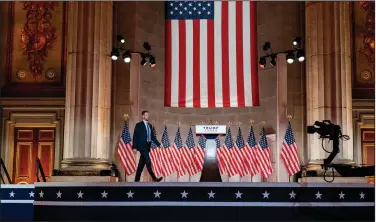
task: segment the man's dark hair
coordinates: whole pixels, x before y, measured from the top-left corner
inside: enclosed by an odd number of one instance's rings
[[[143,112],[142,110],[142,115],[144,115],[146,113],[150,113],[146,110],[144,110]]]

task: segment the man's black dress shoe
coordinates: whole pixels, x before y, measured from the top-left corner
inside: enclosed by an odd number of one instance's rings
[[[163,181],[161,180],[164,178],[161,177],[157,178],[156,178],[152,181],[157,182]]]

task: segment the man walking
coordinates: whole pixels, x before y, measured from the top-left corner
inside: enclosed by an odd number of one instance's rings
[[[160,142],[157,139],[152,131],[152,125],[148,122],[149,118],[149,111],[142,111],[142,121],[136,124],[134,131],[133,140],[133,148],[139,151],[141,155],[140,158],[137,169],[135,178],[135,182],[139,182],[141,175],[143,169],[146,163],[147,169],[152,178],[156,182],[160,182],[163,178],[157,178],[152,170],[151,161],[149,154],[151,146],[151,142],[154,142],[158,146],[160,146]]]

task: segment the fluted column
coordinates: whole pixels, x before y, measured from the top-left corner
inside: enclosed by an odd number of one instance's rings
[[[351,10],[349,2],[306,2],[306,38],[307,98],[307,124],[311,125],[315,121],[330,120],[334,123],[341,126],[343,134],[348,135],[352,138],[348,141],[340,142],[340,152],[337,156],[334,162],[353,162],[352,102],[351,73],[351,64],[352,60],[351,49]],[[322,148],[321,142],[317,135],[308,135],[308,156],[309,162],[313,164],[320,163],[328,156]],[[323,142],[326,149],[331,150],[332,143]]]
[[[113,2],[69,2],[68,25],[68,41],[67,48],[68,52],[66,82],[66,103],[65,118],[64,147],[62,167],[72,169],[85,170],[104,168],[108,166],[109,153],[110,123],[111,93],[111,60],[109,56],[112,46],[112,36]]]

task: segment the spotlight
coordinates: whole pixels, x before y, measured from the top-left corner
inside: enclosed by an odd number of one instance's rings
[[[131,52],[128,50],[124,53],[123,58],[123,59],[125,63],[129,63],[131,60]]]
[[[301,42],[301,38],[300,37],[296,37],[293,42],[293,45],[296,46],[300,46]]]
[[[154,56],[150,56],[149,58],[149,62],[151,67],[154,68],[156,65],[155,57]]]
[[[123,36],[119,35],[117,35],[117,40],[123,44],[125,43],[125,38],[124,40]]]
[[[304,51],[302,50],[298,50],[297,53],[297,57],[299,62],[303,62],[305,59]]]
[[[260,68],[265,68],[266,62],[266,61],[265,57],[261,57],[259,61],[259,64]]]
[[[277,65],[276,64],[276,55],[274,54],[272,54],[271,57],[270,65],[273,66]]]
[[[147,64],[146,57],[145,55],[141,55],[142,59],[140,63],[143,67],[144,66]]]
[[[270,42],[265,42],[263,46],[263,51],[267,51],[268,50],[272,47],[271,46]]]
[[[118,49],[114,48],[113,49],[111,53],[111,59],[113,60],[117,60],[119,56],[119,52]]]
[[[295,57],[293,51],[289,51],[286,56],[286,59],[287,63],[292,64],[294,61]]]

